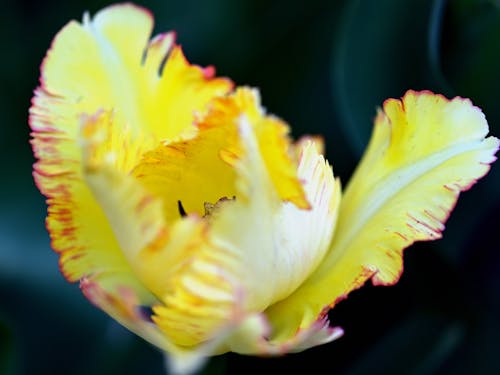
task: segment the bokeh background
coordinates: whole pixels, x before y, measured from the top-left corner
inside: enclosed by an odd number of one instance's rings
[[[157,32],[175,28],[189,60],[202,65],[214,64],[220,74],[261,89],[265,107],[291,123],[295,137],[305,133],[324,134],[327,154],[345,185],[367,143],[375,111],[385,98],[402,96],[407,89],[430,89],[450,97],[458,95],[470,98],[485,111],[493,133],[500,136],[500,2],[493,0],[363,0],[321,1],[259,0],[171,1],[138,1],[155,12]],[[93,14],[110,1],[2,0],[0,19],[1,50],[0,77],[0,374],[163,374],[163,358],[154,348],[126,331],[85,300],[77,286],[68,284],[61,276],[44,227],[45,203],[31,180],[32,158],[27,117],[31,95],[38,81],[40,63],[55,33],[72,18],[80,19],[86,9]],[[346,335],[334,343],[298,354],[272,359],[259,359],[231,354],[213,359],[203,373],[224,373],[306,371],[347,375],[358,374],[500,374],[500,278],[499,211],[500,165],[496,165],[488,176],[462,197],[449,222],[443,240],[415,245],[405,252],[405,273],[396,287],[366,287],[353,293],[329,314],[334,324],[344,326]]]

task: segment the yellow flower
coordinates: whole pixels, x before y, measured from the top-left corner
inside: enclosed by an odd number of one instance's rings
[[[207,356],[231,351],[247,354],[273,355],[302,350],[334,340],[342,334],[342,329],[329,326],[326,313],[341,299],[370,279],[375,284],[394,285],[402,272],[402,250],[417,241],[438,239],[460,192],[467,189],[488,171],[500,142],[494,137],[485,138],[489,128],[481,111],[464,98],[447,99],[434,93],[408,91],[401,100],[388,99],[377,115],[371,141],[358,168],[341,198],[341,187],[321,153],[322,141],[308,136],[292,144],[287,123],[264,112],[256,89],[234,88],[231,80],[215,77],[214,69],[189,65],[171,32],[149,39],[153,24],[151,14],[135,5],[114,5],[99,12],[92,20],[85,14],[82,24],[72,20],[58,33],[43,63],[30,114],[34,151],[38,160],[34,167],[34,177],[48,204],[47,225],[54,249],[60,254],[60,268],[70,282],[80,281],[83,294],[117,321],[169,354],[171,368],[178,372],[193,372]]]

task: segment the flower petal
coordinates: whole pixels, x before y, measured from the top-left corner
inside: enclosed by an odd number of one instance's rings
[[[293,292],[319,263],[328,248],[335,225],[340,197],[340,183],[334,180],[331,169],[321,156],[317,154],[314,144],[310,142],[303,147],[298,168],[298,178],[303,182],[307,198],[312,206],[309,210],[302,209],[289,202],[283,202],[274,188],[275,183],[271,177],[273,170],[268,169],[258,140],[259,135],[251,118],[242,114],[239,118],[239,132],[244,151],[241,160],[235,164],[239,176],[237,200],[221,209],[214,221],[210,233],[216,245],[241,254],[244,266],[241,271],[246,293],[246,311],[259,312]],[[272,128],[273,122],[265,125]]]
[[[162,212],[162,203],[148,194],[146,190],[124,171],[117,167],[117,163],[127,159],[123,153],[134,152],[134,147],[124,147],[122,153],[110,156],[110,152],[114,152],[114,141],[117,136],[123,146],[134,145],[139,148],[142,143],[130,142],[130,132],[118,123],[111,113],[101,111],[94,115],[83,119],[81,135],[83,176],[93,195],[95,201],[106,216],[108,222],[113,231],[111,235],[117,239],[120,250],[130,261],[132,265],[138,252],[162,235],[166,230]],[[119,133],[116,128],[122,128]]]
[[[274,116],[265,114],[260,102],[260,96],[258,91],[243,87],[237,89],[234,95],[218,98],[212,103],[210,110],[206,116],[198,120],[198,126],[202,129],[208,129],[218,127],[222,124],[239,125],[241,117],[245,117],[252,127],[265,168],[277,193],[282,200],[291,202],[300,208],[310,208],[302,186],[297,177],[296,166],[289,154],[293,151],[290,146],[289,129],[287,124]],[[220,156],[230,164],[234,163],[242,152],[242,144],[226,150]],[[240,133],[237,139],[242,138]]]
[[[175,343],[184,347],[195,347],[204,342],[218,339],[219,334],[239,323],[241,307],[241,289],[236,272],[240,263],[235,255],[216,247],[202,234],[198,237],[190,236],[189,246],[181,249],[183,257],[182,262],[173,269],[168,270],[165,266],[163,274],[157,273],[154,281],[157,289],[160,285],[164,291],[161,297],[163,303],[154,307],[153,320],[164,333],[168,337]],[[152,255],[148,254],[149,258],[146,262],[150,265],[155,264],[156,258],[166,257],[170,252],[172,245],[170,244],[157,254]],[[149,272],[151,266],[144,269]],[[151,281],[151,276],[147,275]]]
[[[397,282],[402,271],[402,250],[416,241],[439,239],[446,220],[455,204],[460,192],[467,189],[487,173],[498,149],[499,141],[493,137],[485,138],[488,132],[488,126],[483,114],[466,99],[456,98],[450,101],[441,96],[430,93],[408,91],[402,100],[387,100],[384,104],[384,111],[379,112],[369,146],[343,197],[335,236],[329,251],[318,269],[295,293],[268,311],[271,322],[278,328],[276,335],[282,339],[293,336],[297,328],[307,328],[325,308],[332,307],[352,290],[361,286],[371,277],[374,284],[388,285]]]
[[[106,148],[107,156],[115,160],[115,169],[129,171],[145,150],[157,144],[155,137],[179,136],[185,130],[195,129],[192,125],[194,112],[203,110],[212,97],[226,93],[233,86],[229,80],[213,78],[213,69],[203,69],[188,64],[179,48],[174,43],[174,34],[163,34],[155,38],[148,44],[148,39],[153,27],[151,14],[144,9],[131,4],[119,4],[103,9],[92,20],[86,15],[82,24],[75,21],[69,23],[58,33],[41,67],[40,87],[36,89],[30,112],[30,124],[33,131],[33,148],[38,161],[34,167],[34,176],[40,191],[48,197],[49,213],[47,223],[54,249],[61,254],[61,268],[68,280],[75,281],[91,273],[121,272],[125,274],[131,270],[122,254],[106,218],[83,179],[81,167],[80,127],[82,114],[92,115],[101,110],[113,114],[116,123],[123,127],[110,133],[113,139]],[[121,134],[129,134],[124,139]],[[122,143],[128,137],[129,141]]]
[[[188,64],[180,48],[174,44],[174,33],[161,34],[148,43],[153,26],[152,16],[147,10],[131,4],[121,4],[108,7],[97,13],[92,21],[87,14],[82,24],[73,21],[66,25],[56,37],[42,67],[41,89],[36,95],[65,99],[47,110],[57,116],[64,112],[66,123],[56,123],[74,136],[76,131],[74,114],[94,113],[99,109],[114,109],[127,123],[143,132],[150,132],[160,139],[178,136],[182,131],[192,129],[193,113],[202,110],[213,97],[227,93],[233,86],[228,79],[213,78],[214,68],[204,69]]]
[[[257,92],[242,87],[231,96],[215,99],[207,115],[198,119],[199,134],[187,141],[169,143],[146,155],[145,159],[134,170],[134,175],[151,193],[164,199],[165,215],[173,220],[180,217],[176,206],[177,200],[181,200],[187,212],[194,212],[201,216],[204,202],[216,202],[218,198],[236,196],[235,200],[221,203],[221,208],[210,220],[209,241],[214,247],[232,254],[239,254],[242,269],[235,272],[242,281],[245,303],[245,311],[262,311],[271,304],[291,293],[320,262],[327,248],[334,230],[340,191],[339,183],[334,181],[331,169],[321,156],[317,154],[313,144],[303,148],[302,161],[298,171],[289,155],[292,151],[286,134],[287,126],[277,119],[263,114]],[[316,205],[311,210],[309,200]]]
[[[130,274],[130,269],[122,254],[105,215],[97,204],[81,175],[79,160],[67,158],[63,159],[60,155],[68,149],[73,147],[73,141],[65,138],[57,138],[39,132],[33,142],[36,154],[40,160],[35,166],[34,177],[39,188],[47,196],[48,210],[47,227],[51,236],[53,248],[61,254],[60,261],[61,270],[69,281],[76,281],[87,275],[98,274],[105,276],[112,274]]]

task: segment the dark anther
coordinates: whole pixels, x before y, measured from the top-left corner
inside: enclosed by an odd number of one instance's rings
[[[170,57],[173,50],[173,48],[169,48],[165,55],[162,59],[158,68],[158,76],[161,77],[163,73],[165,67]]]
[[[179,200],[177,201],[178,205],[178,209],[179,213],[180,214],[182,218],[183,217],[187,216],[187,214],[183,206],[181,201]]]

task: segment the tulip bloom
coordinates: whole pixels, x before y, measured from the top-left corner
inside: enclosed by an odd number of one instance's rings
[[[343,330],[329,325],[326,313],[340,300],[370,279],[373,284],[390,285],[397,282],[402,272],[402,250],[414,242],[440,238],[446,221],[460,194],[488,172],[500,142],[487,134],[489,128],[482,112],[465,98],[448,99],[432,93],[408,91],[401,100],[388,99],[377,114],[370,143],[355,173],[344,192],[321,153],[321,140],[306,136],[293,144],[288,135],[288,124],[264,111],[257,90],[244,87],[235,88],[229,79],[216,77],[213,67],[203,68],[188,64],[172,33],[161,34],[149,40],[153,25],[151,13],[139,7],[125,3],[102,10],[92,19],[86,14],[82,23],[71,21],[57,34],[41,68],[40,86],[36,89],[30,113],[34,152],[38,160],[34,167],[35,180],[48,202],[47,226],[55,250],[60,254],[60,269],[70,282],[79,281],[85,297],[122,324],[168,354],[171,369],[183,373],[195,370],[207,356],[232,351],[245,354],[272,355],[299,351],[337,339]]]

